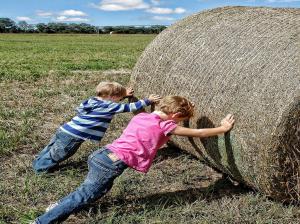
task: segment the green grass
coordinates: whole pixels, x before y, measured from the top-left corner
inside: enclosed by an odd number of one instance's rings
[[[98,146],[91,143],[85,142],[77,153],[70,159],[63,163],[59,170],[47,175],[35,175],[30,166],[34,157],[48,142],[51,136],[60,125],[73,117],[75,108],[81,101],[94,94],[94,88],[102,80],[118,81],[124,85],[128,84],[130,70],[145,47],[154,37],[145,35],[123,35],[107,36],[85,35],[30,35],[6,34],[0,36],[1,95],[0,114],[0,224],[9,223],[28,223],[41,214],[47,206],[76,189],[83,180],[88,170],[86,162],[88,155]],[[226,178],[202,164],[196,159],[174,148],[166,148],[159,152],[149,173],[145,175],[129,169],[117,180],[111,192],[101,199],[82,211],[69,217],[66,223],[94,223],[119,224],[198,223],[203,224],[220,223],[298,224],[300,217],[299,207],[277,203],[256,192],[240,186],[235,186]],[[118,137],[132,115],[122,114],[114,119],[100,145],[105,145]],[[107,69],[122,69],[118,71],[101,71]]]
[[[67,75],[76,70],[102,70],[124,68],[132,68],[138,57],[145,47],[154,37],[154,35],[64,35],[10,34],[0,34],[0,80],[22,80],[35,79],[46,76],[51,72],[54,72],[63,75]]]

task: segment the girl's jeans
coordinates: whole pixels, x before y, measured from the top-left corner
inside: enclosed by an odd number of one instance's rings
[[[32,164],[34,169],[37,173],[45,171],[45,172],[58,166],[58,163],[64,160],[65,160],[74,154],[80,146],[84,140],[74,137],[66,133],[59,129],[58,129],[54,136],[52,138],[49,143],[39,154]]]
[[[111,152],[107,149],[101,148],[90,155],[88,161],[89,171],[85,180],[77,190],[60,200],[56,206],[41,216],[36,219],[36,222],[40,224],[44,224],[60,222],[66,219],[70,214],[79,210],[84,206],[91,202],[93,202],[100,198],[110,190],[113,184],[114,179],[120,175],[128,167],[122,160],[112,161],[108,155]]]

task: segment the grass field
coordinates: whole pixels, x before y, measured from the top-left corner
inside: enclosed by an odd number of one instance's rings
[[[35,80],[40,77],[48,76],[49,72],[54,72],[61,75],[68,75],[75,70],[102,70],[124,68],[133,68],[137,58],[143,50],[146,45],[153,39],[154,35],[115,35],[111,36],[107,35],[29,35],[2,34],[0,37],[0,48],[1,56],[0,65],[1,69],[0,74],[0,80]]]
[[[58,127],[73,116],[75,107],[84,99],[94,94],[94,88],[100,80],[114,80],[126,85],[130,76],[130,70],[145,47],[155,37],[146,35],[100,35],[22,35],[6,34],[0,36],[0,83],[1,93],[0,116],[0,223],[27,223],[42,213],[47,206],[75,189],[83,180],[87,172],[87,156],[98,146],[86,142],[72,158],[61,165],[60,169],[49,175],[35,175],[31,168],[31,162],[35,155],[48,141]],[[287,223],[299,223],[300,216],[299,207],[277,203],[245,187],[233,185],[229,179],[202,164],[196,159],[175,148],[169,147],[160,151],[149,173],[144,175],[129,169],[118,179],[111,192],[88,208],[70,217],[65,223],[173,223]],[[125,122],[132,116],[122,114],[115,118],[101,144],[105,145],[118,137]]]

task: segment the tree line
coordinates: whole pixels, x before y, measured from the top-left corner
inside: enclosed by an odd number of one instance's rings
[[[167,27],[161,25],[143,26],[105,26],[101,27],[92,25],[85,23],[56,23],[52,22],[48,23],[29,24],[25,21],[20,21],[17,23],[9,18],[0,18],[0,33],[73,33],[96,34],[105,34],[109,33],[128,34],[158,34]]]

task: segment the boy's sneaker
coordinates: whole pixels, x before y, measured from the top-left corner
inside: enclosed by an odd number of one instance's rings
[[[35,221],[31,222],[28,224],[37,224],[37,222]]]
[[[49,211],[58,205],[58,202],[54,202],[56,203],[51,204],[46,208],[45,212],[48,212]]]

